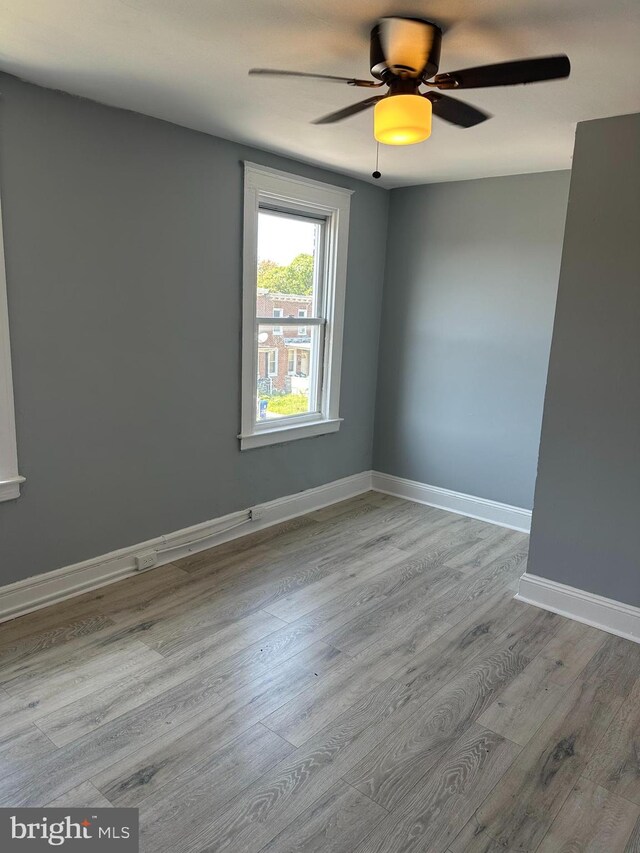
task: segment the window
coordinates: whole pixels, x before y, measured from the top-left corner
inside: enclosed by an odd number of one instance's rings
[[[243,352],[241,449],[248,449],[339,430],[339,400],[349,212],[351,191],[246,163],[243,271]],[[277,368],[280,358],[288,369],[280,375]]]
[[[258,380],[277,375],[278,369],[278,353],[276,349],[259,348],[258,355]]]
[[[20,494],[20,483],[25,480],[18,473],[16,437],[9,332],[4,255],[2,232],[2,218],[0,209],[0,501],[18,498]]]

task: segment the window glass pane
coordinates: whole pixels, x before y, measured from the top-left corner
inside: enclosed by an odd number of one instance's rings
[[[257,287],[257,317],[278,317],[321,316],[322,250],[324,221],[312,220],[300,216],[270,212],[260,209],[258,216]]]
[[[275,319],[283,316],[283,309],[280,307],[272,307],[272,315]],[[274,326],[272,332],[276,335],[282,335],[282,326]],[[267,305],[270,300],[266,300],[263,295],[263,300]],[[257,315],[260,316],[269,316],[268,314],[266,315]]]
[[[324,336],[324,326],[307,326],[305,335],[298,334],[298,326],[282,327],[282,335],[274,335],[274,326],[260,324],[257,328],[257,364],[256,423],[303,415],[320,410],[319,388],[320,382],[321,349]]]

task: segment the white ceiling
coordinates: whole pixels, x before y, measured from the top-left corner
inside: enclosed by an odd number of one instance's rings
[[[334,125],[312,126],[311,119],[367,96],[367,91],[320,81],[248,78],[247,69],[263,66],[368,78],[368,31],[379,16],[404,13],[429,18],[446,26],[440,71],[529,56],[566,52],[572,61],[571,79],[521,87],[465,91],[464,98],[495,116],[478,127],[464,130],[435,120],[432,137],[425,143],[406,147],[381,146],[382,185],[391,186],[569,168],[575,124],[582,120],[640,111],[640,1],[631,0],[416,0],[412,3],[375,0],[2,0],[0,7],[0,68],[30,81],[161,118],[359,176],[370,177],[375,158],[371,111]]]

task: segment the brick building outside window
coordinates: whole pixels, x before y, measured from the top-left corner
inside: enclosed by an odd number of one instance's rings
[[[274,326],[262,328],[258,343],[258,396],[270,396],[274,394],[301,394],[308,397],[311,349],[310,327],[304,326],[303,319],[311,314],[313,296],[274,292],[261,288],[257,288],[257,317],[274,317]],[[277,326],[277,317],[301,318],[300,326]]]

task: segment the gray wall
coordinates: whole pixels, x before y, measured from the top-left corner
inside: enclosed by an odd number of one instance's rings
[[[378,337],[389,195],[382,189],[165,123],[32,86],[2,74],[0,162],[20,470],[27,478],[20,500],[0,504],[0,584],[94,556],[251,505],[371,468]],[[345,420],[338,434],[240,453],[238,446],[240,390],[242,163],[246,159],[356,189],[352,200],[341,411]]]
[[[387,473],[525,508],[532,506],[544,392],[563,237],[569,180],[569,172],[554,172],[415,187],[391,191],[387,263],[380,345],[374,467]]]
[[[631,115],[578,124],[573,164],[563,255],[546,395],[528,572],[635,605],[640,605],[640,162],[640,115]]]

